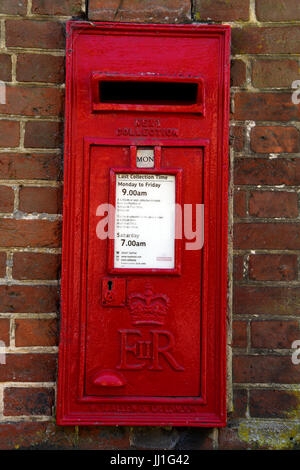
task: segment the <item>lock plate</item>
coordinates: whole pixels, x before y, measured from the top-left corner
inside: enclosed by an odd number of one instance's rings
[[[103,278],[102,281],[102,306],[112,307],[116,306],[120,307],[121,306],[125,306],[126,300],[126,280],[118,278]]]

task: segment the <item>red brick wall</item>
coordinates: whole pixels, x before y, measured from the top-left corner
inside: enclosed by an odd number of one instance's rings
[[[300,105],[293,104],[291,83],[300,78],[299,62],[300,46],[300,8],[298,0],[169,0],[89,0],[89,19],[167,23],[212,22],[232,25],[231,160],[229,248],[228,425],[225,429],[94,427],[55,427],[55,389],[58,336],[61,209],[65,24],[67,20],[87,18],[85,0],[0,0],[0,79],[6,83],[6,104],[0,104],[0,338],[6,345],[6,364],[0,364],[0,449],[24,448],[141,449],[149,448],[176,449],[294,448],[300,445],[299,423],[300,367],[291,363],[291,343],[300,338],[299,265],[300,234],[299,225],[300,154],[299,131]]]

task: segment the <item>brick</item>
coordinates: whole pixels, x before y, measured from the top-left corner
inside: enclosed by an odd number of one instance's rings
[[[1,278],[5,277],[6,273],[6,253],[4,252],[0,252],[0,276]]]
[[[114,449],[123,449],[128,450],[130,446],[130,432],[128,427],[122,426],[117,427],[99,426],[79,426],[78,435],[73,434],[74,446],[81,450],[94,450],[101,449],[105,450]],[[56,428],[56,435],[54,436],[55,440],[58,440],[56,436],[58,433]],[[68,441],[65,445],[68,445]]]
[[[269,153],[271,152],[278,153],[282,152],[287,153],[292,153],[299,152],[299,131],[294,127],[268,126],[257,126],[251,130],[251,148],[254,152],[259,153]]]
[[[180,434],[180,436],[176,446],[177,449],[184,450],[199,450],[197,451],[206,450],[213,450],[214,446],[213,432],[209,429],[202,429],[196,428],[184,430]]]
[[[0,147],[17,147],[19,146],[20,136],[20,126],[19,122],[6,120],[0,120]]]
[[[0,54],[0,80],[6,81],[10,81],[12,76],[12,65],[11,56],[7,54]],[[1,9],[1,5],[0,7]]]
[[[250,449],[253,444],[246,442],[242,439],[241,434],[238,427],[236,427],[230,423],[224,428],[220,428],[218,432],[218,450],[246,450]]]
[[[53,280],[58,279],[60,263],[60,255],[44,253],[36,253],[20,252],[14,254],[12,275],[14,279],[23,280]]]
[[[300,249],[300,240],[299,233],[300,227],[298,224],[286,223],[282,224],[278,223],[244,223],[236,223],[234,227],[234,245],[235,249],[279,249],[296,250]]]
[[[0,341],[4,342],[6,346],[9,346],[10,342],[10,320],[5,318],[0,318]]]
[[[89,19],[99,21],[127,21],[156,23],[186,22],[191,20],[191,5],[190,0],[165,0],[159,3],[155,0],[143,0],[142,2],[139,0],[124,0],[121,4],[119,0],[89,0],[88,7],[88,15]]]
[[[52,419],[48,421],[12,421],[0,423],[0,444],[1,450],[39,450],[43,451],[64,450],[126,450],[130,447],[130,431],[129,427],[87,426],[80,426],[77,428],[74,426],[55,426]]]
[[[260,88],[269,87],[288,87],[290,88],[293,81],[299,79],[299,65],[297,60],[282,59],[278,60],[268,59],[269,60],[262,59],[260,60],[255,60],[252,65],[252,82],[253,86]]]
[[[58,288],[55,286],[22,286],[16,285],[12,286],[0,285],[0,312],[9,313],[19,312],[22,313],[47,313],[56,312],[58,307]]]
[[[242,280],[243,278],[243,256],[240,256],[238,255],[233,257],[233,278],[236,280]]]
[[[293,341],[300,338],[299,323],[296,321],[251,321],[251,346],[254,348],[281,349],[290,349]]]
[[[1,0],[0,5],[0,12],[1,14],[14,15],[25,15],[27,11],[27,0]]]
[[[234,117],[236,120],[275,121],[282,121],[299,120],[300,116],[300,107],[292,102],[291,93],[277,93],[265,92],[261,93],[251,92],[237,92],[234,97],[235,107]]]
[[[246,355],[244,356],[235,356],[233,359],[233,379],[235,383],[270,383],[295,384],[299,383],[300,377],[300,365],[294,365],[291,360],[291,356]]]
[[[299,392],[286,391],[280,390],[251,390],[249,402],[250,416],[260,418],[288,418],[291,412],[295,418],[295,412],[299,417],[299,406],[300,402],[299,397]]]
[[[240,20],[247,21],[249,18],[249,0],[196,0],[195,7],[195,16],[196,20],[201,21],[213,20],[214,21],[235,21]]]
[[[25,220],[5,219],[0,219],[0,231],[1,247],[25,247],[29,246],[36,247],[60,247],[61,231],[61,224],[59,221],[39,220]]]
[[[278,158],[273,159],[259,158],[236,158],[234,168],[234,178],[235,184],[244,185],[242,184],[283,185],[294,185],[296,186],[300,184],[300,159]]]
[[[234,194],[234,215],[238,217],[246,217],[247,213],[246,212],[247,207],[246,196],[246,192],[244,191],[236,191],[235,189]]]
[[[82,0],[32,0],[32,14],[49,15],[60,15],[75,16],[81,13]]]
[[[274,280],[282,281],[289,280],[296,280],[298,275],[298,263],[296,255],[276,254],[257,254],[255,255],[250,255],[249,260],[249,278],[253,280],[259,280],[263,281]]]
[[[61,176],[61,159],[60,155],[54,154],[26,154],[0,153],[0,179],[25,179],[58,180]]]
[[[281,191],[277,192],[273,191],[251,191],[249,199],[249,215],[257,217],[298,217],[298,196],[296,192],[287,192]]]
[[[63,124],[59,122],[49,121],[31,121],[26,123],[25,129],[25,133],[24,146],[28,148],[57,148],[62,146],[63,138]]]
[[[8,86],[6,90],[6,104],[1,105],[1,114],[10,114],[32,116],[61,116],[63,107],[63,91],[56,88],[32,86],[31,87],[15,86]]]
[[[20,21],[18,20],[6,20],[6,46],[9,47],[35,48],[44,49],[64,49],[65,45],[64,25],[59,22],[49,21],[27,20]]]
[[[0,444],[1,450],[7,450],[26,449],[34,448],[48,439],[47,428],[50,424],[43,422],[5,422],[0,424]]]
[[[235,285],[233,297],[233,310],[235,314],[249,314],[254,315],[258,314],[289,315],[300,315],[300,305],[299,303],[300,287],[284,287],[240,285]]]
[[[49,388],[41,388],[27,387],[21,388],[14,387],[4,389],[4,416],[41,415],[51,416],[52,408],[54,405],[54,390]]]
[[[239,348],[246,348],[247,346],[247,322],[243,321],[233,321],[232,328],[233,326],[233,334],[232,347]]]
[[[48,54],[18,54],[17,59],[17,64],[16,73],[17,81],[24,82],[35,82],[58,83],[63,83],[65,74],[65,58],[61,56],[56,56]]]
[[[16,327],[15,338],[15,343],[17,347],[44,346],[57,346],[58,342],[58,336],[57,323],[56,319],[16,319],[15,323]]]
[[[178,440],[178,431],[174,428],[165,428],[154,427],[150,429],[140,426],[136,426],[132,428],[131,439],[131,445],[133,449],[137,449],[141,450],[146,449],[155,449],[159,448],[168,449],[173,449]]]
[[[288,21],[293,21],[300,20],[300,5],[298,0],[284,0],[284,2],[275,2],[272,0],[256,0],[256,16],[259,21],[281,21],[279,22]]]
[[[5,213],[9,213],[13,212],[14,206],[14,192],[13,188],[6,186],[0,186],[0,212]]]
[[[230,129],[230,141],[232,148],[236,151],[242,151],[244,147],[245,139],[245,132],[244,127],[240,126],[232,126]]]
[[[231,86],[242,86],[245,84],[246,78],[246,65],[244,61],[236,59],[238,60],[233,60],[231,61],[231,65],[230,80]]]
[[[9,381],[16,382],[22,381],[23,382],[51,382],[55,381],[56,375],[56,364],[57,360],[56,355],[52,354],[38,353],[28,353],[16,354],[8,353],[6,356],[6,364],[0,367],[0,378],[1,382]]]
[[[230,415],[231,418],[244,417],[246,416],[247,404],[247,390],[234,389],[233,392],[233,411]]]
[[[52,421],[33,421],[29,422],[23,421],[15,422],[11,421],[0,424],[0,445],[1,449],[14,450],[40,450],[44,451],[63,450],[73,450],[79,448],[82,441],[79,437],[82,427],[78,430],[73,426],[56,426]],[[99,443],[94,439],[95,446],[99,447],[103,446],[103,440],[109,439],[109,435],[111,434],[110,442],[116,443],[117,439],[113,439],[113,432],[106,432],[100,427],[87,427],[93,436],[97,435]],[[118,431],[114,433],[118,436],[121,432]],[[130,434],[127,430],[124,433]],[[115,448],[118,449],[117,445]]]
[[[62,211],[62,193],[61,188],[45,187],[21,187],[20,189],[19,196],[20,200],[19,205],[19,210],[23,212],[32,213],[46,213],[57,214]]]
[[[300,51],[300,31],[299,26],[291,24],[287,26],[266,27],[248,26],[241,28],[232,28],[232,54],[298,54]]]

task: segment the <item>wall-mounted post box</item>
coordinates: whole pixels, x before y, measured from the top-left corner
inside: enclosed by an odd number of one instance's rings
[[[60,425],[95,424],[201,426],[223,426],[226,419],[226,267],[227,225],[229,45],[230,28],[226,26],[152,25],[70,22],[68,26],[64,205],[61,324],[57,418]]]

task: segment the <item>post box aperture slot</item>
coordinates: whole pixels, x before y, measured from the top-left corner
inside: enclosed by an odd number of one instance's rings
[[[122,111],[136,110],[141,111],[182,112],[189,112],[204,113],[204,93],[203,80],[198,78],[197,79],[187,78],[180,79],[168,78],[160,79],[157,77],[146,79],[142,76],[131,78],[121,77],[121,78],[102,76],[102,74],[95,73],[92,77],[93,100],[92,107],[93,111],[117,110]]]
[[[177,227],[178,223],[176,209],[179,199],[181,170],[123,170],[111,169],[110,204],[114,209],[114,213],[110,215],[110,222],[113,228],[109,251],[109,272],[131,272],[147,273],[164,272],[172,274],[178,274],[180,261],[178,252],[180,240],[176,240]]]
[[[165,105],[192,105],[197,103],[198,83],[162,82],[138,81],[99,81],[99,101],[103,103],[142,104]]]

